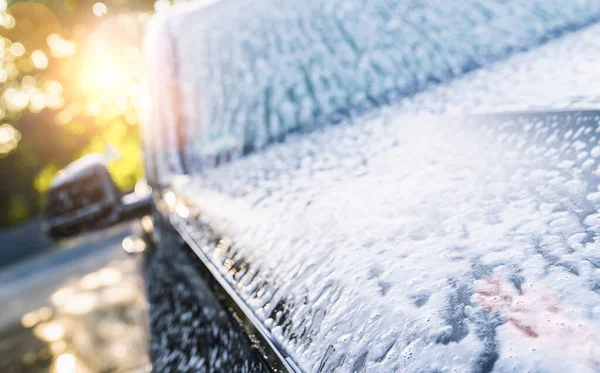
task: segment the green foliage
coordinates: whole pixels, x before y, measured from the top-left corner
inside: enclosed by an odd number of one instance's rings
[[[112,0],[104,5],[96,0],[45,0],[37,2],[11,1],[6,11],[0,11],[0,226],[18,222],[40,213],[43,199],[56,172],[84,154],[95,151],[119,153],[108,167],[117,184],[124,189],[131,189],[142,174],[142,167],[137,112],[143,97],[140,86],[141,44],[145,25],[153,8],[153,0]]]
[[[53,164],[47,164],[38,174],[35,178],[33,184],[35,189],[40,195],[44,195],[48,190],[51,184],[53,176],[60,170]]]
[[[29,212],[28,208],[26,203],[20,195],[19,197],[11,199],[8,211],[8,221],[20,221],[26,219]]]

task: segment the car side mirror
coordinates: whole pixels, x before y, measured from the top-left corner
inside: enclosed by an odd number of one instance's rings
[[[105,228],[124,220],[142,216],[151,212],[151,197],[149,191],[141,195],[133,193],[124,195],[115,184],[107,169],[104,155],[95,153],[87,155],[72,163],[57,173],[52,182],[46,197],[45,214],[45,229],[47,234],[54,238],[73,236],[86,231]]]

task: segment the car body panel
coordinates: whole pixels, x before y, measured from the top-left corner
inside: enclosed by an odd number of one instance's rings
[[[491,63],[598,19],[597,2],[489,2],[483,7],[470,2],[452,2],[419,8],[415,2],[291,2],[227,0],[206,7],[186,5],[156,17],[150,33],[151,94],[156,105],[146,123],[144,137],[149,180],[172,225],[189,243],[236,304],[233,310],[250,321],[285,369],[307,371],[538,371],[598,371],[598,243],[599,112],[518,113],[495,116],[413,116],[425,112],[476,112],[598,106],[598,96],[584,84],[597,78],[597,69],[569,56],[599,56],[596,25],[489,67]],[[328,37],[345,47],[327,51]],[[483,65],[483,69],[433,88]],[[471,24],[469,30],[456,31],[467,18]],[[379,65],[394,61],[389,72]],[[569,84],[572,75],[578,84],[571,91]],[[399,4],[408,11],[388,11]]]
[[[282,371],[271,368],[278,366],[264,358],[265,354],[240,325],[239,320],[226,300],[222,298],[222,293],[206,268],[172,228],[162,215],[156,215],[155,224],[160,233],[160,240],[156,240],[161,246],[148,252],[146,256],[145,274],[148,300],[150,304],[149,318],[152,338],[149,348],[153,372],[238,372],[242,373],[277,372]]]
[[[595,371],[598,367],[600,300],[599,285],[600,181],[600,112],[577,112],[488,117],[410,119],[384,116],[351,125],[344,125],[289,139],[286,143],[176,183],[176,194],[188,201],[187,208],[175,206],[175,220],[187,222],[187,231],[276,339],[306,371],[339,369],[350,372],[359,365],[370,372],[439,370],[482,371],[495,366],[497,370]]]

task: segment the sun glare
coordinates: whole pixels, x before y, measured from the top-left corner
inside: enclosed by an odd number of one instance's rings
[[[113,60],[105,60],[94,63],[87,64],[83,67],[84,85],[86,92],[93,94],[95,93],[112,94],[120,91],[126,87],[127,80],[123,65]]]
[[[79,68],[77,84],[86,102],[83,110],[87,115],[95,117],[113,118],[122,117],[126,124],[137,124],[138,118],[137,113],[142,94],[139,89],[141,54],[138,44],[140,35],[130,30],[132,24],[141,22],[139,15],[129,14],[106,19],[95,30],[90,33],[82,47],[82,54],[78,64]]]

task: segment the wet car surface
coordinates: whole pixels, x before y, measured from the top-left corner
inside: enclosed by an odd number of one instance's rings
[[[598,368],[598,320],[600,307],[598,267],[600,112],[582,112],[434,118],[414,118],[383,114],[357,123],[325,129],[305,136],[292,136],[285,144],[203,173],[201,178],[182,177],[174,193],[182,198],[172,209],[177,228],[197,243],[198,251],[207,258],[256,313],[273,336],[305,366],[324,371],[362,367],[369,371],[422,371],[429,368],[486,371],[528,370],[559,371],[577,367],[578,371],[595,372]]]
[[[598,24],[579,29],[598,20],[597,2],[448,2],[420,7],[416,2],[327,2],[315,0],[296,4],[274,0],[263,8],[244,1],[219,2],[207,7],[182,6],[155,19],[153,62],[155,107],[146,128],[147,165],[176,230],[244,305],[276,347],[306,372],[411,372],[598,371],[598,210],[599,112],[591,110],[552,112],[559,109],[599,109],[599,95],[588,83],[599,78],[593,61],[600,56]],[[476,117],[464,115],[434,117],[430,114],[505,112],[513,113]]]

